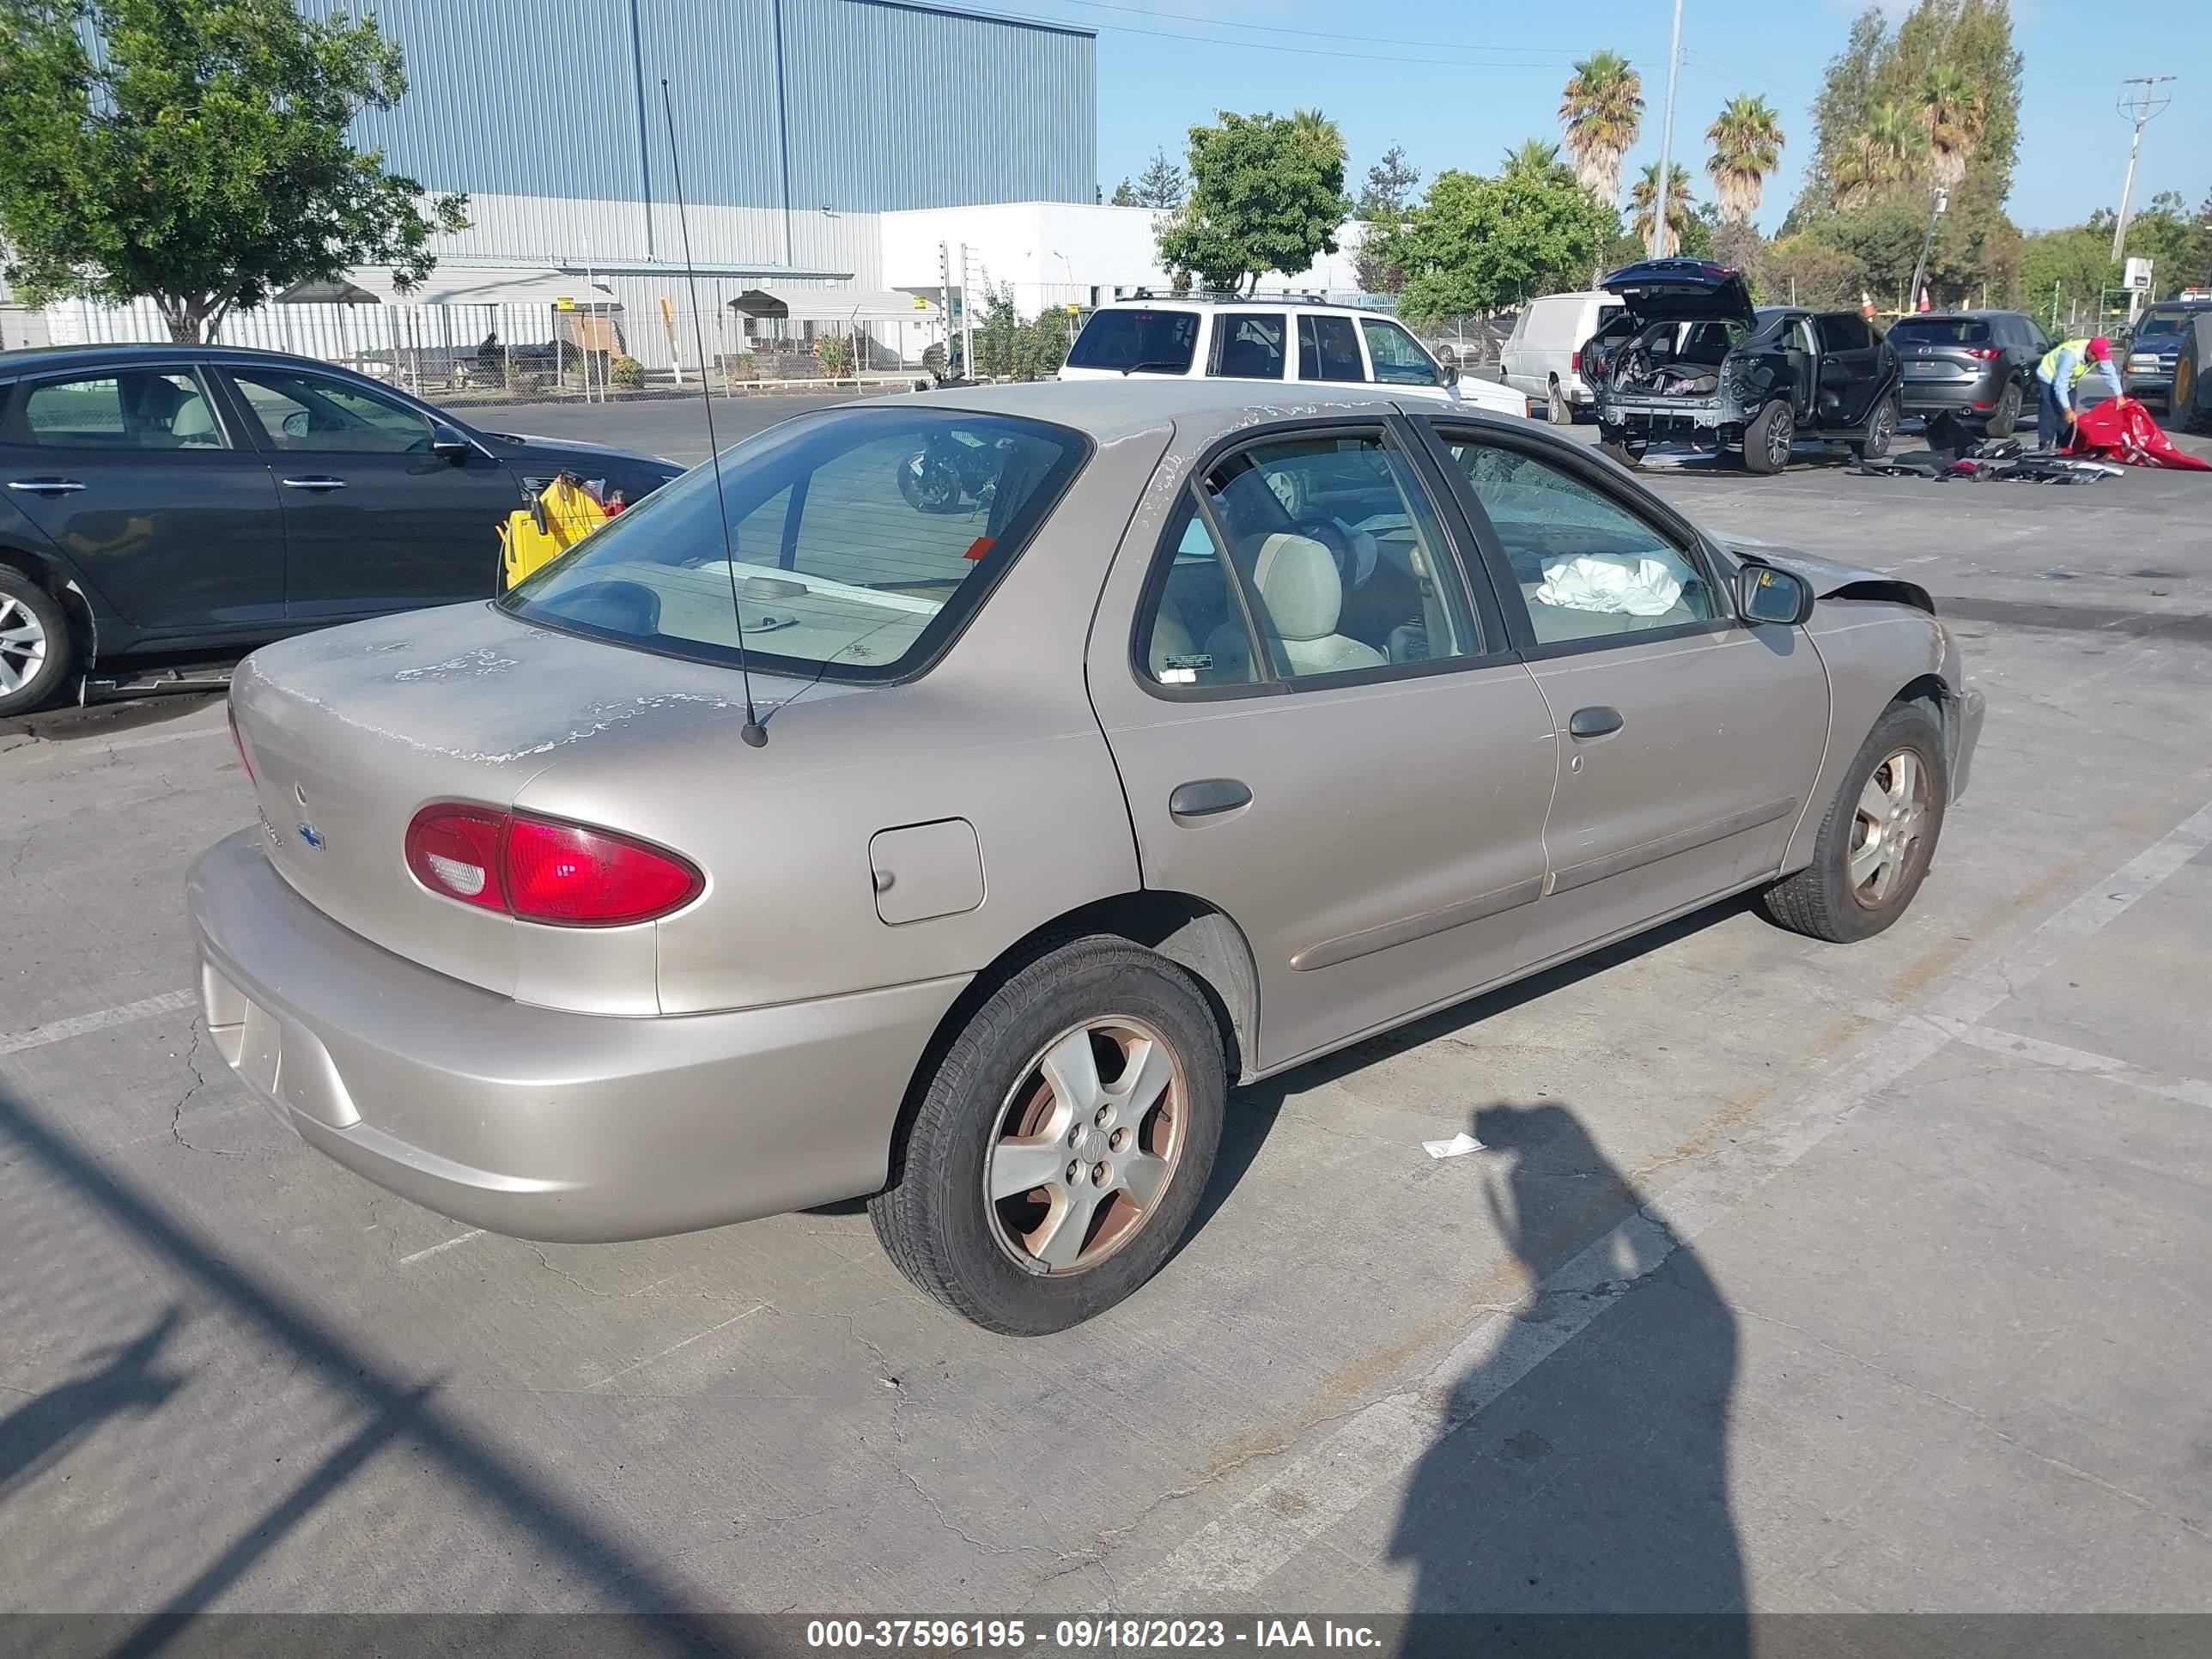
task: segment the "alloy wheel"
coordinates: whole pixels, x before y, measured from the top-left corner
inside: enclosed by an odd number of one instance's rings
[[[1785,410],[1769,427],[1767,440],[1768,457],[1778,471],[1785,468],[1790,457],[1794,439],[1794,418]]]
[[[12,694],[23,689],[39,674],[46,662],[49,647],[46,632],[37,616],[17,598],[0,592],[0,695]]]
[[[993,1233],[999,1244],[1033,1273],[1072,1273],[1089,1269],[1126,1244],[1152,1217],[1175,1176],[1182,1147],[1187,1084],[1171,1045],[1150,1024],[1128,1015],[1092,1018],[1058,1036],[1033,1059],[1003,1104],[984,1165],[984,1197]]]
[[[1929,770],[1916,750],[1905,749],[1896,750],[1875,769],[1861,793],[1856,809],[1847,858],[1848,880],[1854,900],[1874,908],[1887,903],[1908,876],[1924,842],[1929,816]]]

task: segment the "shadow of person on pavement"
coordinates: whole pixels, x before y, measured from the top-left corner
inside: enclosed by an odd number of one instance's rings
[[[1735,1321],[1695,1252],[1670,1234],[1564,1103],[1495,1104],[1475,1112],[1470,1130],[1486,1150],[1474,1154],[1489,1212],[1526,1276],[1523,1297],[1503,1336],[1453,1387],[1442,1431],[1419,1462],[1399,1511],[1389,1555],[1416,1568],[1410,1613],[1504,1616],[1517,1653],[1747,1656],[1744,1576],[1729,1501],[1727,1434],[1737,1357]],[[1406,1656],[1466,1651],[1476,1632],[1416,1620],[1407,1627]]]
[[[128,1413],[147,1413],[160,1408],[185,1383],[185,1376],[157,1370],[155,1364],[180,1319],[173,1306],[133,1340],[94,1353],[91,1368],[45,1391],[0,1419],[0,1498],[56,1461],[105,1421]]]

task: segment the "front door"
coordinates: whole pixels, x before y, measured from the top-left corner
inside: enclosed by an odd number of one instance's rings
[[[473,448],[459,463],[433,452],[433,422],[420,409],[351,378],[279,365],[228,369],[242,404],[257,422],[276,476],[288,532],[287,615],[297,621],[331,620],[490,597],[499,555],[498,526],[524,501],[519,480],[504,463]]]
[[[1092,700],[1121,771],[1147,887],[1194,895],[1218,908],[1244,934],[1257,965],[1259,1030],[1246,1065],[1271,1070],[1510,975],[1545,870],[1540,834],[1555,774],[1551,722],[1533,678],[1510,654],[1493,608],[1470,595],[1402,423],[1282,428],[1206,460],[1181,492],[1155,491],[1126,533],[1089,649]]]
[[[1826,676],[1802,629],[1739,623],[1717,567],[1692,532],[1656,506],[1622,496],[1593,462],[1522,449],[1491,434],[1444,428],[1437,435],[1467,496],[1513,633],[1546,699],[1560,769],[1545,834],[1547,880],[1522,942],[1524,966],[1563,957],[1776,872],[1822,757],[1807,735],[1826,730]]]
[[[199,369],[140,362],[21,382],[8,390],[0,419],[0,478],[9,502],[62,550],[107,605],[137,629],[182,635],[251,633],[283,619],[285,540],[276,487],[249,438],[230,428]]]

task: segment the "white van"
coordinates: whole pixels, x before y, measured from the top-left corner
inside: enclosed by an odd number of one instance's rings
[[[1595,398],[1581,375],[1580,352],[1607,319],[1623,309],[1618,295],[1595,290],[1553,294],[1526,302],[1511,334],[1500,352],[1504,384],[1534,403],[1545,404],[1554,424],[1569,424],[1576,408],[1591,406]]]
[[[1127,376],[1239,379],[1308,384],[1361,384],[1385,387],[1396,395],[1469,404],[1488,411],[1527,416],[1523,395],[1493,381],[1461,379],[1456,368],[1440,365],[1402,325],[1386,313],[1279,296],[1259,295],[1250,299],[1210,296],[1146,296],[1105,304],[1091,313],[1058,375],[1063,381]]]

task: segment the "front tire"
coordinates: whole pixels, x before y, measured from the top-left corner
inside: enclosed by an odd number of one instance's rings
[[[1941,723],[1925,702],[1902,702],[1890,704],[1858,750],[1820,828],[1810,864],[1766,889],[1761,899],[1770,918],[1786,928],[1832,943],[1852,943],[1886,930],[1908,908],[1932,861],[1948,794]]]
[[[1788,465],[1795,440],[1794,412],[1785,400],[1771,401],[1747,427],[1741,453],[1746,468],[1755,474],[1770,475],[1782,472]]]
[[[28,714],[44,706],[57,695],[72,673],[76,655],[66,615],[59,602],[34,580],[11,567],[0,564],[0,717]]]
[[[1211,1173],[1226,1110],[1223,1038],[1200,988],[1181,969],[1127,939],[1094,935],[1067,942],[1007,977],[976,1010],[937,1063],[908,1133],[895,1184],[869,1200],[873,1226],[894,1263],[921,1290],[980,1326],[1005,1334],[1031,1335],[1061,1331],[1108,1310],[1136,1291],[1163,1266],[1188,1229]]]
[[[1601,440],[1600,447],[1602,451],[1623,465],[1632,469],[1639,466],[1648,447],[1647,443],[1614,437],[1607,437]]]

